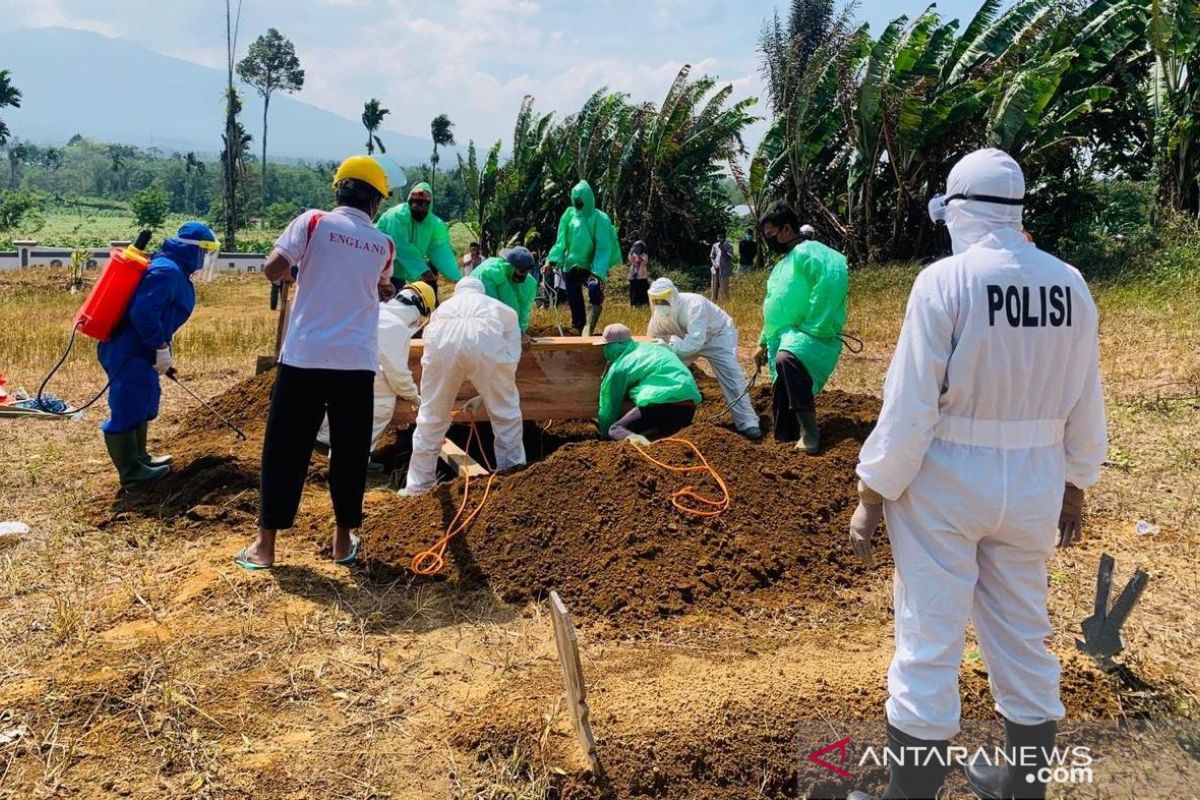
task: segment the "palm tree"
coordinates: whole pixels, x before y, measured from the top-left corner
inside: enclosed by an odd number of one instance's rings
[[[391,112],[387,109],[382,107],[379,100],[372,98],[365,103],[361,119],[368,134],[366,146],[368,155],[373,153],[376,146],[382,154],[387,152],[376,131],[380,128],[384,118]]]
[[[22,93],[10,81],[11,72],[4,68],[0,73],[0,109],[7,107],[20,108]],[[10,130],[4,121],[0,118],[0,148],[7,147],[11,134]],[[15,171],[9,178],[15,190],[16,177]],[[9,150],[10,164],[14,163]]]
[[[195,213],[194,201],[195,191],[195,178],[193,178],[193,173],[197,177],[204,175],[206,168],[204,162],[197,158],[194,152],[187,152],[185,159],[185,171],[186,175],[185,194],[185,206],[191,214]]]
[[[433,144],[433,151],[431,157],[431,184],[436,192],[436,174],[438,165],[440,161],[439,146],[453,146],[455,142],[453,131],[454,125],[446,114],[440,114],[431,121],[431,136]]]

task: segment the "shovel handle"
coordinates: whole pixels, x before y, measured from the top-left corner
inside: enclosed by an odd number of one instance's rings
[[[279,359],[287,329],[289,306],[290,283],[284,283],[280,285],[280,296],[275,353],[276,361]]]

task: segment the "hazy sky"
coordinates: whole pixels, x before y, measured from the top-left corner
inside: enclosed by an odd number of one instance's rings
[[[572,112],[601,85],[628,93],[636,100],[660,100],[683,63],[733,84],[738,97],[761,95],[755,48],[758,32],[777,4],[767,0],[244,0],[239,45],[240,55],[254,37],[273,26],[294,41],[308,78],[298,98],[357,120],[365,99],[377,96],[392,112],[386,127],[427,138],[430,118],[445,112],[455,121],[458,140],[488,143],[509,136],[522,96],[533,94],[541,111]],[[158,51],[214,67],[224,68],[224,2],[211,0],[0,0],[0,27],[70,27],[127,37]],[[918,15],[927,5],[923,0],[867,0],[859,4],[858,16],[877,27],[898,14]],[[977,9],[980,0],[948,0],[938,5],[944,15],[966,20]]]

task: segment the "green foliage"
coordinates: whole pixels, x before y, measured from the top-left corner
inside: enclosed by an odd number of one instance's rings
[[[267,225],[273,228],[279,229],[284,227],[293,219],[299,215],[303,209],[297,204],[293,202],[276,202],[267,208],[264,213],[264,220]]]
[[[367,153],[372,154],[377,146],[381,154],[386,154],[386,149],[376,132],[380,127],[385,117],[391,113],[389,109],[383,108],[378,99],[372,98],[364,104],[364,109],[361,116],[361,120],[368,133],[366,145]]]
[[[1083,212],[1078,197],[1099,180],[1123,176],[1140,179],[1148,175],[1154,119],[1142,97],[1150,78],[1150,44],[1158,21],[1161,75],[1176,70],[1157,95],[1188,111],[1162,120],[1189,120],[1167,136],[1161,119],[1159,153],[1170,149],[1168,142],[1192,138],[1199,107],[1191,100],[1197,71],[1196,0],[1019,0],[1011,4],[986,0],[966,26],[943,18],[933,5],[915,19],[899,16],[875,35],[845,14],[830,22],[815,48],[810,25],[795,22],[813,0],[796,0],[786,28],[777,15],[760,40],[762,67],[775,114],[770,132],[747,166],[733,169],[744,199],[754,209],[773,199],[786,199],[829,240],[839,243],[859,262],[929,255],[940,247],[925,214],[925,200],[942,189],[951,165],[965,153],[985,145],[1004,148],[1023,164],[1031,190],[1029,205],[1042,216],[1040,242],[1077,236],[1066,230],[1072,212]],[[1189,208],[1195,193],[1200,148],[1185,143],[1173,158],[1174,177],[1160,183],[1186,187],[1175,204]]]
[[[169,211],[169,201],[166,193],[161,188],[151,187],[135,193],[130,202],[130,208],[133,214],[135,222],[138,226],[156,229],[162,226],[166,219]]]
[[[0,194],[0,232],[14,229],[21,225],[27,214],[37,208],[39,204],[37,198],[29,192],[23,191],[17,191]]]
[[[708,77],[692,79],[689,66],[681,69],[661,105],[632,103],[625,94],[596,91],[578,112],[557,123],[552,115],[538,115],[529,96],[521,106],[514,129],[511,159],[501,164],[499,142],[480,163],[472,142],[461,170],[473,200],[474,222],[485,242],[495,244],[536,231],[543,251],[554,241],[560,216],[569,203],[570,188],[580,180],[588,180],[596,191],[598,207],[610,215],[626,243],[636,230],[665,257],[699,262],[705,253],[702,240],[730,226],[729,204],[722,187],[722,166],[742,151],[741,133],[752,120],[753,99],[730,104],[731,89]]]
[[[3,68],[0,72],[0,109],[7,107],[20,108],[22,93],[11,83],[11,71]],[[7,145],[11,133],[4,121],[0,118],[0,147]]]
[[[250,45],[247,56],[237,65],[237,71],[242,80],[255,87],[264,100],[261,161],[262,179],[261,201],[263,206],[267,204],[269,184],[267,177],[267,153],[268,113],[271,96],[276,90],[291,94],[300,90],[304,86],[305,74],[296,55],[293,43],[272,27],[265,34],[260,36]]]

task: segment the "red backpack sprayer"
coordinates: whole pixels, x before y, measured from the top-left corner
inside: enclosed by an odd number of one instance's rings
[[[66,349],[40,385],[33,407],[37,411],[55,416],[73,416],[91,407],[103,397],[111,385],[111,380],[91,399],[81,406],[67,410],[54,407],[57,403],[43,395],[45,388],[70,355],[79,332],[99,342],[108,342],[124,317],[150,263],[150,256],[146,250],[152,235],[151,230],[143,229],[133,244],[125,247],[113,247],[108,262],[76,316]],[[241,441],[246,439],[245,434],[189,388],[182,385],[173,368],[165,375],[235,433]],[[123,363],[116,372],[123,368]]]

